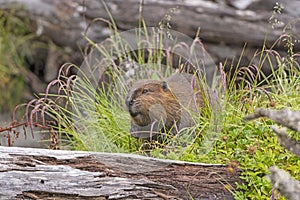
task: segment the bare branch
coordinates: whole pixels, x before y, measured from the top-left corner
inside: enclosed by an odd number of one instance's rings
[[[279,141],[282,146],[292,152],[299,157],[300,157],[300,143],[296,140],[289,137],[285,130],[285,129],[281,128],[283,129],[277,128],[279,127],[272,126],[273,131],[275,132]]]
[[[300,112],[298,111],[292,111],[288,109],[278,110],[280,111],[274,110],[270,110],[262,108],[260,108],[253,114],[245,117],[244,120],[252,120],[261,117],[267,117],[271,119],[277,123],[281,125],[285,126],[291,129],[300,133]]]
[[[273,166],[269,169],[271,173],[268,177],[270,178],[270,179],[275,188],[279,190],[282,195],[284,195],[287,199],[292,200],[299,200],[300,196],[300,182],[293,179],[286,171],[282,170],[275,166]]]

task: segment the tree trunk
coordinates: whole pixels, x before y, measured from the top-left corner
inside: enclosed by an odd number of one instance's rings
[[[1,190],[0,195],[1,199],[102,199],[192,199],[233,199],[232,194],[227,190],[234,190],[235,182],[239,182],[238,175],[239,171],[227,172],[227,166],[218,164],[205,164],[157,159],[130,154],[119,154],[87,152],[65,151],[40,149],[9,147],[0,147],[0,186]]]

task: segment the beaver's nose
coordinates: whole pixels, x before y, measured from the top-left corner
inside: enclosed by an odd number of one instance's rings
[[[133,100],[131,98],[127,98],[126,100],[126,104],[129,109],[133,104]]]

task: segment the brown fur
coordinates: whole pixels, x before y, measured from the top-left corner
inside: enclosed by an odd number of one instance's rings
[[[166,81],[150,80],[143,80],[136,83],[129,92],[126,102],[127,107],[132,117],[131,130],[133,132],[144,131],[148,131],[148,136],[149,134],[151,124],[155,121],[163,120],[164,132],[170,130],[174,125],[181,128],[191,126],[191,122],[189,113],[186,109],[190,110],[197,113],[199,112],[199,107],[203,102],[201,93],[195,83],[194,76],[189,74],[177,74],[169,77]],[[160,129],[155,132],[162,132],[161,127]]]

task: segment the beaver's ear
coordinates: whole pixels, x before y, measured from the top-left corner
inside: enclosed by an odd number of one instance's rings
[[[162,89],[165,91],[167,91],[168,87],[167,83],[165,82],[167,81],[162,81],[161,86],[162,84]]]

